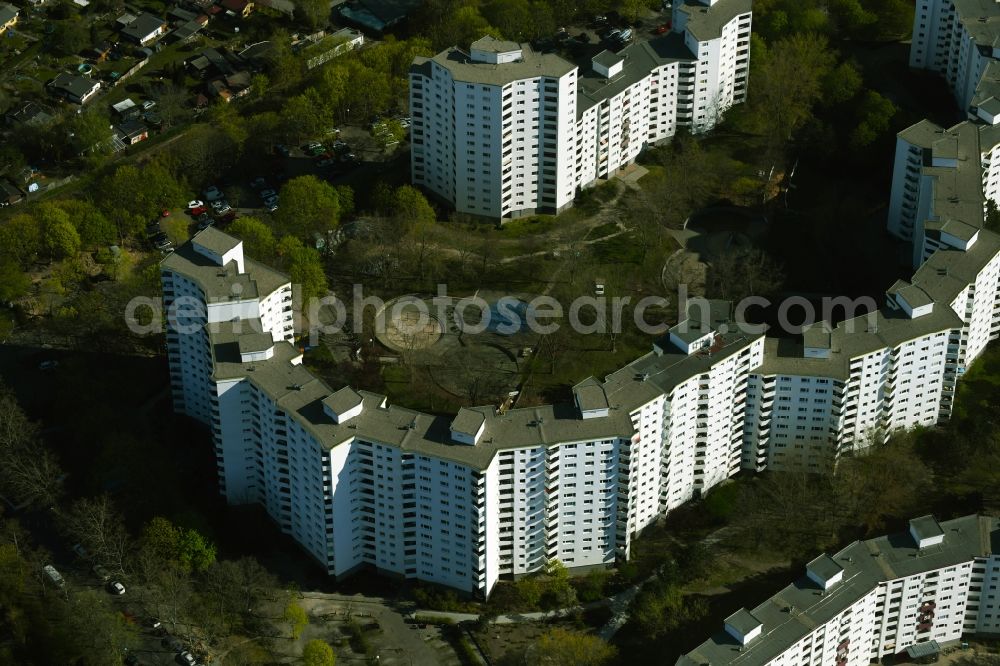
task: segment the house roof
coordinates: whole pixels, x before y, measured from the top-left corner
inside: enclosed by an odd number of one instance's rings
[[[143,12],[124,28],[121,30],[121,34],[135,39],[141,41],[145,39],[164,25],[164,20],[161,18],[146,12]]]
[[[83,98],[100,85],[99,82],[84,76],[64,72],[58,74],[48,85],[52,88],[63,92],[74,97]]]
[[[37,125],[46,123],[54,119],[45,109],[36,103],[29,101],[16,110],[9,111],[6,115],[9,122],[14,123],[19,123],[31,125]]]
[[[19,9],[9,4],[4,3],[0,5],[0,25],[5,24],[17,17],[19,13]]]
[[[140,121],[136,120],[130,120],[119,124],[116,129],[124,136],[131,138],[136,137],[148,132],[148,127]]]

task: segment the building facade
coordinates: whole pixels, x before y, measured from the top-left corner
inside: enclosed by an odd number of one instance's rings
[[[626,46],[617,52],[602,51],[582,68],[554,54],[536,52],[530,46],[486,37],[473,42],[468,52],[455,46],[431,58],[416,58],[410,72],[411,173],[414,184],[427,188],[462,212],[496,218],[510,218],[542,212],[557,212],[570,206],[579,190],[631,163],[646,146],[673,136],[680,126],[703,132],[714,126],[729,107],[746,99],[751,25],[751,0],[688,0],[673,7],[672,33]]]
[[[1000,604],[995,591],[1000,575],[997,552],[1000,545],[1000,523],[996,518],[974,515],[939,523],[930,515],[909,521],[909,532],[853,543],[834,555],[821,555],[808,564],[802,578],[752,610],[741,609],[726,619],[723,630],[677,661],[678,666],[716,665],[793,666],[808,664],[864,665],[891,656],[909,657],[922,647],[933,651],[968,634],[997,632]]]

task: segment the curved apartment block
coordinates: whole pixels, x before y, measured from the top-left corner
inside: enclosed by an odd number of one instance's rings
[[[920,663],[919,657],[936,657],[941,647],[955,644],[963,635],[1000,632],[1000,602],[995,591],[1000,580],[1000,521],[993,517],[973,515],[939,523],[931,515],[911,520],[907,532],[855,542],[833,555],[823,554],[808,563],[802,577],[752,610],[741,609],[727,618],[721,631],[676,661],[677,666],[795,666],[802,664],[862,666],[897,654],[906,663]]]
[[[231,504],[257,503],[332,575],[343,576],[362,566],[487,595],[498,579],[540,571],[548,560],[558,559],[573,568],[604,566],[628,557],[632,538],[657,518],[745,469],[823,469],[895,429],[937,423],[949,417],[958,374],[992,334],[982,323],[996,320],[1000,237],[979,229],[967,249],[939,249],[909,282],[890,288],[885,310],[828,327],[812,327],[796,340],[770,339],[735,322],[728,302],[691,300],[684,320],[652,344],[649,353],[601,380],[590,377],[573,388],[574,403],[503,411],[490,407],[465,408],[449,419],[390,405],[384,396],[347,387],[333,390],[302,367],[302,353],[293,345],[291,285],[288,278],[243,256],[242,242],[210,227],[161,262],[174,409],[206,423],[213,431],[221,491]],[[972,290],[990,297],[969,299]]]
[[[751,25],[751,0],[678,0],[673,8],[671,33],[597,54],[585,70],[559,56],[535,51],[528,45],[484,37],[472,43],[468,52],[455,46],[430,58],[417,57],[410,70],[411,174],[413,183],[429,189],[461,212],[496,218],[510,218],[542,212],[557,212],[571,205],[577,191],[631,163],[646,146],[672,137],[680,126],[703,132],[715,125],[727,108],[746,99]]]

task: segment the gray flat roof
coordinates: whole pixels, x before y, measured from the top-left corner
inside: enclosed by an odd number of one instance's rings
[[[941,526],[933,515],[926,515],[910,520],[909,524],[912,531],[916,538],[921,540],[941,536],[945,533]]]
[[[344,413],[356,407],[363,402],[363,398],[359,393],[349,386],[345,386],[323,399],[322,403],[335,413],[339,415]]]
[[[451,429],[457,432],[469,435],[475,435],[485,422],[485,417],[482,412],[462,407],[459,410],[450,425]]]
[[[698,41],[706,41],[720,38],[724,27],[737,16],[752,12],[752,0],[718,0],[715,5],[710,8],[699,4],[686,4],[677,8],[689,16],[686,28]]]
[[[244,263],[245,273],[239,274],[234,262],[230,262],[224,267],[219,266],[200,253],[196,252],[190,243],[184,243],[160,262],[161,269],[173,271],[195,282],[204,292],[208,301],[213,302],[232,300],[237,293],[240,297],[251,298],[267,295],[290,282],[289,277],[264,265],[245,258]]]
[[[758,627],[762,624],[754,615],[744,608],[741,608],[726,618],[725,623],[729,625],[741,633],[745,635]]]
[[[501,40],[489,35],[487,35],[471,43],[471,48],[485,52],[502,53],[516,51],[522,48],[518,42]]]
[[[240,244],[241,240],[229,234],[224,233],[213,226],[210,226],[205,229],[197,233],[192,237],[192,241],[213,252],[221,256],[235,248]]]
[[[821,590],[804,575],[749,612],[764,624],[761,636],[742,647],[722,629],[675,663],[686,666],[697,664],[755,666],[769,662],[863,597],[882,583],[923,572],[949,567],[1000,551],[1000,525],[997,518],[973,515],[941,523],[945,536],[944,543],[918,550],[909,534],[900,533],[852,543],[830,558],[844,570],[843,580],[826,591]]]
[[[807,570],[811,571],[824,580],[829,580],[843,571],[842,567],[828,555],[824,553],[811,561],[807,565]]]
[[[273,347],[274,343],[273,339],[270,333],[255,333],[244,334],[239,336],[237,342],[240,353],[252,353],[265,351]]]
[[[573,390],[576,400],[581,410],[588,411],[605,409],[609,409],[609,403],[604,390],[600,383],[594,377],[589,377],[575,386]]]
[[[615,64],[624,60],[624,56],[605,49],[591,59],[593,62],[609,68]]]
[[[468,53],[457,47],[448,48],[429,59],[448,70],[454,80],[469,83],[502,86],[518,80],[540,77],[558,78],[574,70],[577,66],[556,55],[535,52],[528,44],[521,44],[522,57],[514,62],[496,64],[473,61]],[[426,73],[422,66],[428,61],[423,58],[415,58],[411,70]]]

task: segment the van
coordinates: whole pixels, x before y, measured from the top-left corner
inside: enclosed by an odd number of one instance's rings
[[[47,565],[43,567],[43,571],[53,584],[61,588],[65,586],[65,581],[59,572],[51,565]]]

